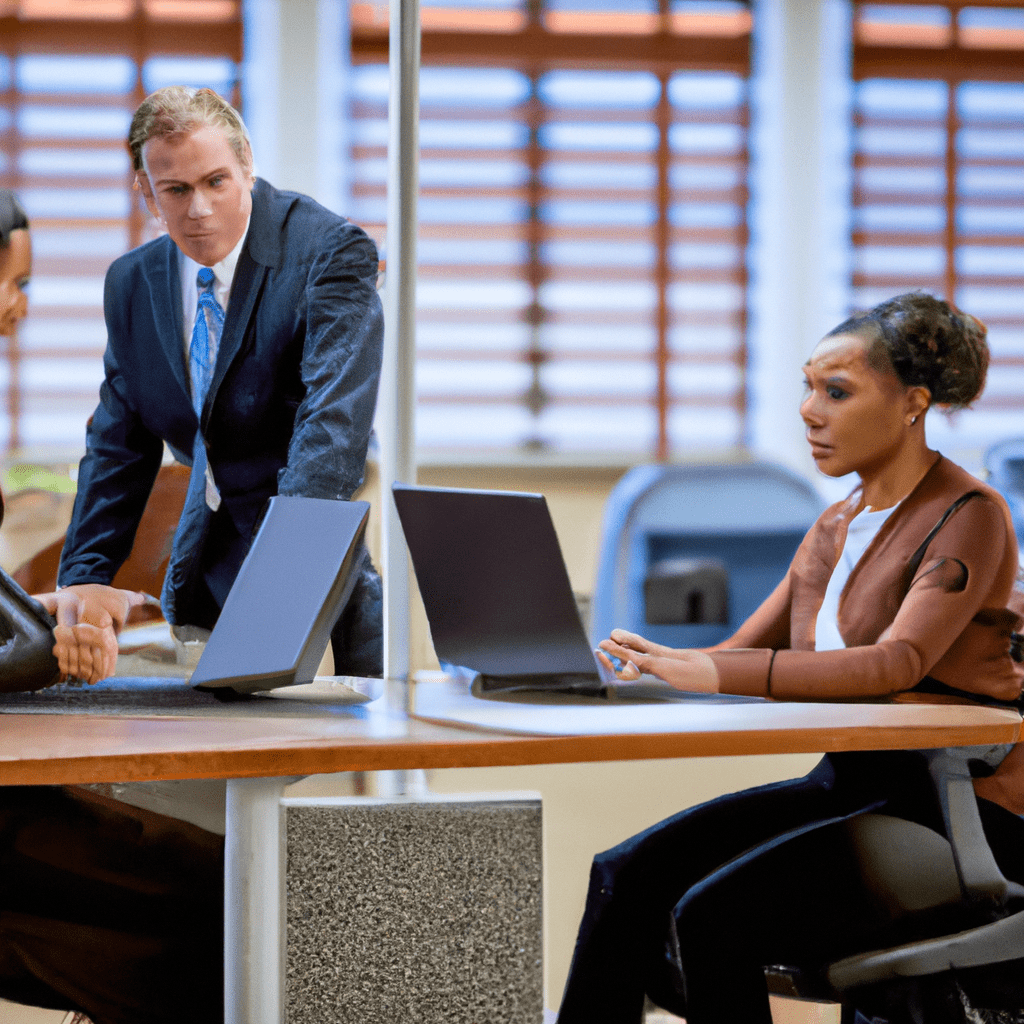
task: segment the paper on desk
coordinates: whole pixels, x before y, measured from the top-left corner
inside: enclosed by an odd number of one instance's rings
[[[257,692],[254,696],[301,701],[312,703],[339,704],[357,704],[371,702],[383,694],[383,679],[347,676],[323,676],[317,675],[312,683],[298,684]]]
[[[189,678],[191,667],[180,661],[169,625],[164,621],[126,627],[118,636],[119,655],[115,675],[119,677],[131,677]]]
[[[729,711],[734,704],[771,705],[764,699],[717,694],[677,694],[678,699],[673,701],[637,692],[638,702],[622,697],[609,699],[552,692],[519,692],[496,695],[486,699],[470,696],[463,686],[436,681],[418,681],[413,690],[412,707],[414,716],[438,721],[519,734],[561,736],[611,733],[666,733],[693,728],[696,715],[706,721]]]

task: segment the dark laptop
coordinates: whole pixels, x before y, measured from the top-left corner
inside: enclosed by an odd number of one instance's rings
[[[364,553],[362,542],[370,506],[365,502],[283,496],[269,498],[267,509],[192,677],[192,686],[226,696],[245,694],[313,681],[334,625],[351,594]]]
[[[600,695],[614,678],[596,659],[581,621],[554,527],[543,494],[437,488],[394,484],[393,495],[411,556],[437,656],[444,668],[468,669],[475,674],[473,686],[476,693],[521,689],[541,689]]]

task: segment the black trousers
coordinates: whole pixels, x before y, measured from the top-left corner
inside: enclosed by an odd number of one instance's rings
[[[771,1024],[763,967],[771,964],[822,965],[883,940],[890,923],[864,889],[841,822],[865,810],[877,810],[938,829],[940,820],[931,783],[918,758],[897,752],[829,755],[808,776],[719,798],[671,817],[595,858],[586,906],[558,1019],[559,1024],[632,1024],[641,1020],[644,995],[693,1024]],[[1005,875],[1024,882],[1024,820],[982,800],[985,829]],[[667,938],[676,935],[682,980],[666,958]]]
[[[84,1012],[97,1024],[220,1024],[223,1020],[223,838],[191,825],[72,788],[52,787],[0,787],[0,997],[29,1005]]]
[[[351,597],[331,633],[331,642],[335,674],[360,677],[379,678],[383,676],[383,599],[381,578],[373,568],[367,555],[365,566],[356,580]]]

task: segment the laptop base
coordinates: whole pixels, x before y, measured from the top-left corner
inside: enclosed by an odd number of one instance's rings
[[[538,691],[578,695],[603,697],[607,695],[607,684],[598,677],[581,674],[553,674],[502,676],[475,674],[469,689],[474,696],[484,696],[501,693]]]

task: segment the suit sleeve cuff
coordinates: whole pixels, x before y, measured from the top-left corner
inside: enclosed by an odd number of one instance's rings
[[[718,673],[719,692],[747,696],[770,697],[771,669],[775,652],[771,649],[763,648],[742,648],[717,651],[710,654]]]

